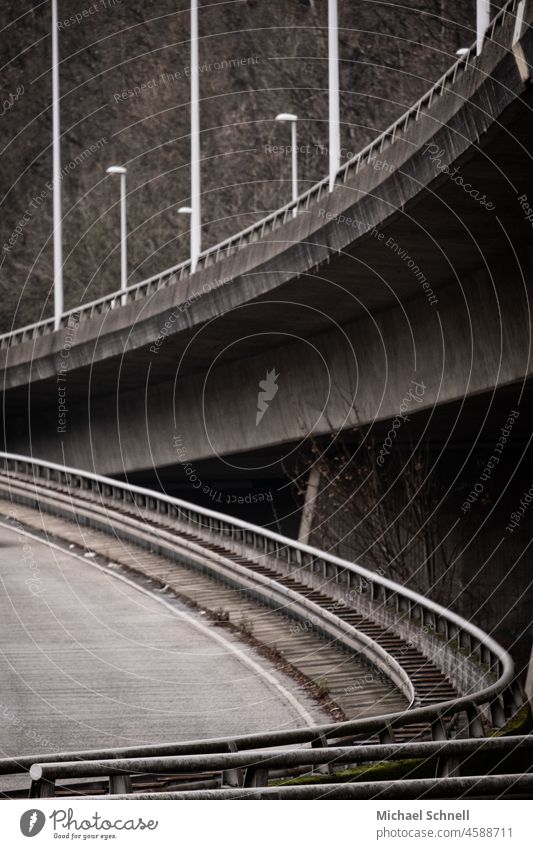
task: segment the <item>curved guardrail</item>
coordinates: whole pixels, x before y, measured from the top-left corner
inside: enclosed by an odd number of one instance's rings
[[[474,43],[437,81],[421,98],[385,130],[353,157],[340,167],[335,180],[336,185],[344,183],[375,156],[377,152],[381,153],[387,145],[393,144],[401,132],[407,131],[409,125],[416,122],[424,111],[430,109],[435,99],[442,95],[450,84],[454,84],[459,73],[476,62],[476,43]],[[244,229],[201,253],[195,271],[200,271],[263,237],[318,202],[322,195],[329,192],[329,177],[326,177],[301,194],[298,198]],[[60,328],[67,328],[72,317],[81,320],[105,313],[138,300],[191,276],[191,260],[187,260],[129,287],[125,292],[119,290],[67,311],[61,317]],[[0,350],[54,332],[54,318],[49,318],[0,335]],[[497,29],[503,27],[509,17],[515,18],[514,12],[523,0],[509,0],[492,19],[485,37],[487,41],[494,40]]]
[[[67,780],[85,781],[104,778],[109,779],[109,793],[118,798],[137,797],[140,790],[133,786],[132,779],[139,777],[146,782],[147,776],[153,775],[176,784],[176,777],[185,776],[186,783],[181,792],[179,786],[174,790],[183,798],[225,798],[228,794],[224,787],[261,788],[261,793],[267,788],[271,776],[313,775],[313,770],[324,768],[330,773],[364,765],[368,768],[377,762],[411,760],[421,760],[435,772],[435,779],[407,777],[400,783],[405,797],[425,796],[428,789],[439,787],[442,793],[449,777],[461,762],[467,773],[459,780],[463,793],[470,785],[474,794],[514,788],[516,793],[533,788],[533,774],[524,783],[519,773],[504,775],[510,766],[507,758],[511,756],[523,763],[529,762],[533,751],[533,736],[510,736],[473,740],[432,741],[411,743],[272,750],[272,749],[226,753],[76,760],[32,764],[29,771],[32,782],[31,796],[41,798],[55,796],[55,782]],[[365,794],[365,798],[381,797],[382,791],[390,785],[398,792],[397,782],[371,780],[355,784],[356,794]],[[480,762],[471,759],[481,755],[492,756],[492,777],[485,783],[486,776],[473,775]],[[314,788],[318,797],[340,791],[342,798],[343,786],[329,783]],[[296,787],[285,784],[272,789],[273,794],[281,798],[290,798]],[[161,798],[162,791],[151,794],[154,799]],[[494,771],[499,774],[495,787],[490,786],[495,779]],[[194,782],[195,777],[204,775],[204,780]],[[205,782],[205,774],[213,777]],[[209,785],[211,790],[198,789]]]
[[[509,654],[485,632],[462,617],[427,598],[363,567],[263,528],[155,491],[85,471],[19,455],[1,452],[0,463],[6,473],[28,477],[37,488],[53,490],[54,482],[67,488],[69,493],[84,492],[96,500],[102,500],[103,506],[116,505],[117,512],[133,505],[143,511],[143,517],[151,513],[170,517],[182,527],[192,529],[197,535],[220,539],[226,545],[246,546],[258,558],[275,557],[280,565],[304,571],[356,594],[367,594],[373,606],[395,610],[399,619],[419,628],[430,627],[446,647],[452,645],[457,653],[466,654],[472,663],[485,670],[484,680],[493,682],[455,699],[371,718],[308,728],[233,738],[180,744],[171,749],[174,753],[226,751],[230,742],[234,749],[286,745],[313,741],[317,738],[336,739],[363,733],[378,733],[383,740],[394,738],[394,729],[421,722],[431,724],[433,739],[445,739],[447,732],[445,720],[466,711],[469,736],[482,736],[484,732],[479,710],[490,713],[491,726],[500,727],[522,704],[521,690],[514,680],[514,664]],[[152,753],[162,747],[153,746]]]
[[[321,800],[345,800],[349,799],[382,801],[388,800],[429,799],[473,799],[530,798],[533,791],[533,775],[502,774],[413,780],[345,783],[338,784],[270,787],[255,786],[229,789],[164,792],[154,793],[114,794],[104,798],[111,800],[132,799],[139,800],[221,800],[225,799],[240,800]],[[103,799],[100,795],[86,799]]]

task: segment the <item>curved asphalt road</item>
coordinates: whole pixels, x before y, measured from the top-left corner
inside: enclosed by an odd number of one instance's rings
[[[101,570],[95,563],[0,525],[0,757],[62,750],[119,746],[235,734],[297,726],[327,721],[327,717],[294,681],[280,673],[227,630],[210,625],[205,618],[174,601],[172,607],[140,587]]]

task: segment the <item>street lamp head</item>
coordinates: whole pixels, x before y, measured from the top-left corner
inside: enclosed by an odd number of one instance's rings
[[[295,122],[298,120],[298,116],[292,113],[281,113],[276,116],[275,120],[278,121],[282,121]]]
[[[125,167],[119,166],[111,166],[106,169],[106,173],[111,174],[125,175],[127,173],[127,169]]]
[[[468,48],[460,48],[456,51],[456,55],[460,57],[462,57],[468,54],[469,50]]]
[[[178,213],[181,214],[192,214],[192,208],[189,206],[183,206],[178,209]]]

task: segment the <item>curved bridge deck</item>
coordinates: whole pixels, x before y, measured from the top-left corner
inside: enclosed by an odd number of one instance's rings
[[[290,603],[273,613],[242,591],[220,586],[220,582],[158,554],[147,553],[133,543],[80,525],[80,512],[76,512],[76,523],[43,515],[29,507],[4,503],[3,513],[15,510],[19,521],[74,544],[112,558],[116,562],[152,579],[194,604],[241,625],[264,645],[285,657],[291,665],[325,688],[341,708],[344,718],[369,717],[408,707],[405,698],[377,671],[317,640],[316,630],[311,621],[291,621],[280,615],[289,611]],[[303,578],[284,574],[258,558],[253,559],[183,528],[175,520],[143,515],[144,526],[154,525],[171,529],[180,540],[202,550],[206,556],[214,555],[237,564],[252,573],[263,577],[312,602],[377,643],[398,663],[412,683],[416,704],[421,706],[456,698],[457,692],[438,665],[407,640],[371,616],[362,615],[349,604],[342,603],[328,592],[327,581],[321,589],[312,588]],[[410,739],[426,729],[423,723],[400,732],[397,739]],[[122,504],[120,515],[139,519],[139,508]],[[16,496],[17,485],[25,487],[20,477],[18,482],[11,481],[12,492]],[[60,493],[66,491],[51,482],[50,487]],[[47,509],[43,495],[40,503]]]
[[[144,589],[101,569],[91,559],[48,545],[4,526],[0,527],[0,574],[2,590],[0,623],[2,702],[0,717],[0,748],[3,757],[73,748],[125,746],[178,739],[281,729],[324,721],[328,716],[297,682],[282,673],[232,633],[214,626],[179,602],[167,605]]]
[[[108,583],[121,582],[137,597],[123,627],[130,652],[118,687],[112,671],[110,692],[103,693],[107,706],[115,700],[123,710],[120,730],[129,735],[128,723],[159,711],[175,722],[159,745],[150,730],[136,745],[111,748],[100,738],[94,750],[65,751],[66,742],[56,743],[53,752],[0,760],[0,774],[22,773],[35,764],[33,794],[55,795],[54,783],[40,771],[48,762],[50,777],[73,776],[71,760],[83,761],[85,775],[110,775],[109,758],[148,758],[151,773],[164,765],[160,755],[172,755],[163,772],[173,770],[174,759],[186,754],[223,753],[308,744],[328,749],[333,741],[385,745],[404,741],[478,738],[504,725],[524,703],[509,655],[486,634],[454,613],[373,572],[277,534],[159,493],[79,470],[14,455],[3,455],[4,471],[0,472],[0,496],[13,525],[2,525],[8,537],[16,533],[31,538],[30,553],[14,564],[12,553],[0,561],[14,587],[6,602],[32,587],[33,612],[45,636],[44,645],[61,648],[67,634],[67,694],[72,681],[90,692],[95,675],[121,665],[121,618],[114,616],[118,591],[119,613],[127,598],[122,589],[104,592]],[[360,693],[356,718],[324,724],[315,705],[301,703],[319,688],[330,691],[329,680],[323,675],[305,691],[295,685],[307,681],[292,660],[299,653],[300,667],[317,671],[324,660],[313,648],[313,639],[326,646],[328,669],[334,673],[331,692]],[[240,633],[224,634],[200,619],[221,600],[241,614]],[[37,670],[43,689],[52,678],[33,661],[32,627],[15,611],[2,636],[9,650],[9,634],[20,626],[30,641],[30,667]],[[136,615],[141,599],[165,607],[165,623],[172,620],[174,631],[167,637],[154,622],[160,618],[149,608],[146,623]],[[215,737],[212,719],[231,715],[235,705],[239,731]],[[96,667],[87,673],[79,663],[79,627]],[[99,592],[75,583],[96,568],[103,584]],[[149,705],[140,700],[128,677],[148,680]],[[206,712],[188,708],[208,681],[209,701]],[[270,643],[270,670],[262,657],[253,659],[253,648],[267,648],[273,634],[283,647]],[[48,575],[50,548],[70,563]],[[267,777],[253,765],[244,786],[262,786]],[[199,715],[207,720],[194,739],[184,722]],[[238,662],[256,675],[259,690],[252,689]],[[44,547],[39,530],[46,542],[43,570],[31,547]],[[106,623],[105,640],[94,637],[93,621]],[[189,613],[180,601],[180,595],[205,608]],[[152,707],[161,681],[166,703]],[[98,731],[98,707],[86,724]],[[221,606],[215,609],[220,624],[230,611]],[[197,655],[207,662],[198,676],[194,659]],[[142,631],[155,635],[147,653]],[[180,672],[175,655],[193,663]],[[121,782],[110,779],[111,793],[121,793]],[[120,639],[110,649],[108,636],[118,630]],[[53,594],[48,604],[45,577]],[[20,715],[34,715],[21,704]],[[142,771],[140,762],[126,773]],[[54,654],[44,651],[46,664]],[[61,541],[46,540],[47,532]]]
[[[2,757],[78,748],[126,746],[282,729],[323,722],[330,717],[302,684],[240,638],[238,634],[210,623],[204,612],[225,613],[238,626],[249,622],[250,634],[266,648],[279,653],[293,669],[328,692],[347,718],[366,717],[405,708],[405,698],[382,676],[309,630],[216,581],[110,536],[21,505],[0,502],[0,576],[2,581],[1,658],[3,689],[0,742]],[[198,611],[170,596],[159,597],[127,579],[120,565],[167,584],[179,596],[191,601]],[[37,539],[44,529],[60,546]]]

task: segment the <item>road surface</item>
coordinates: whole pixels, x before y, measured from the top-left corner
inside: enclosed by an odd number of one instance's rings
[[[0,756],[108,746],[123,746],[279,729],[329,721],[327,716],[296,682],[276,669],[232,633],[214,625],[176,600],[170,603],[135,584],[103,570],[95,561],[24,534],[0,524]]]

